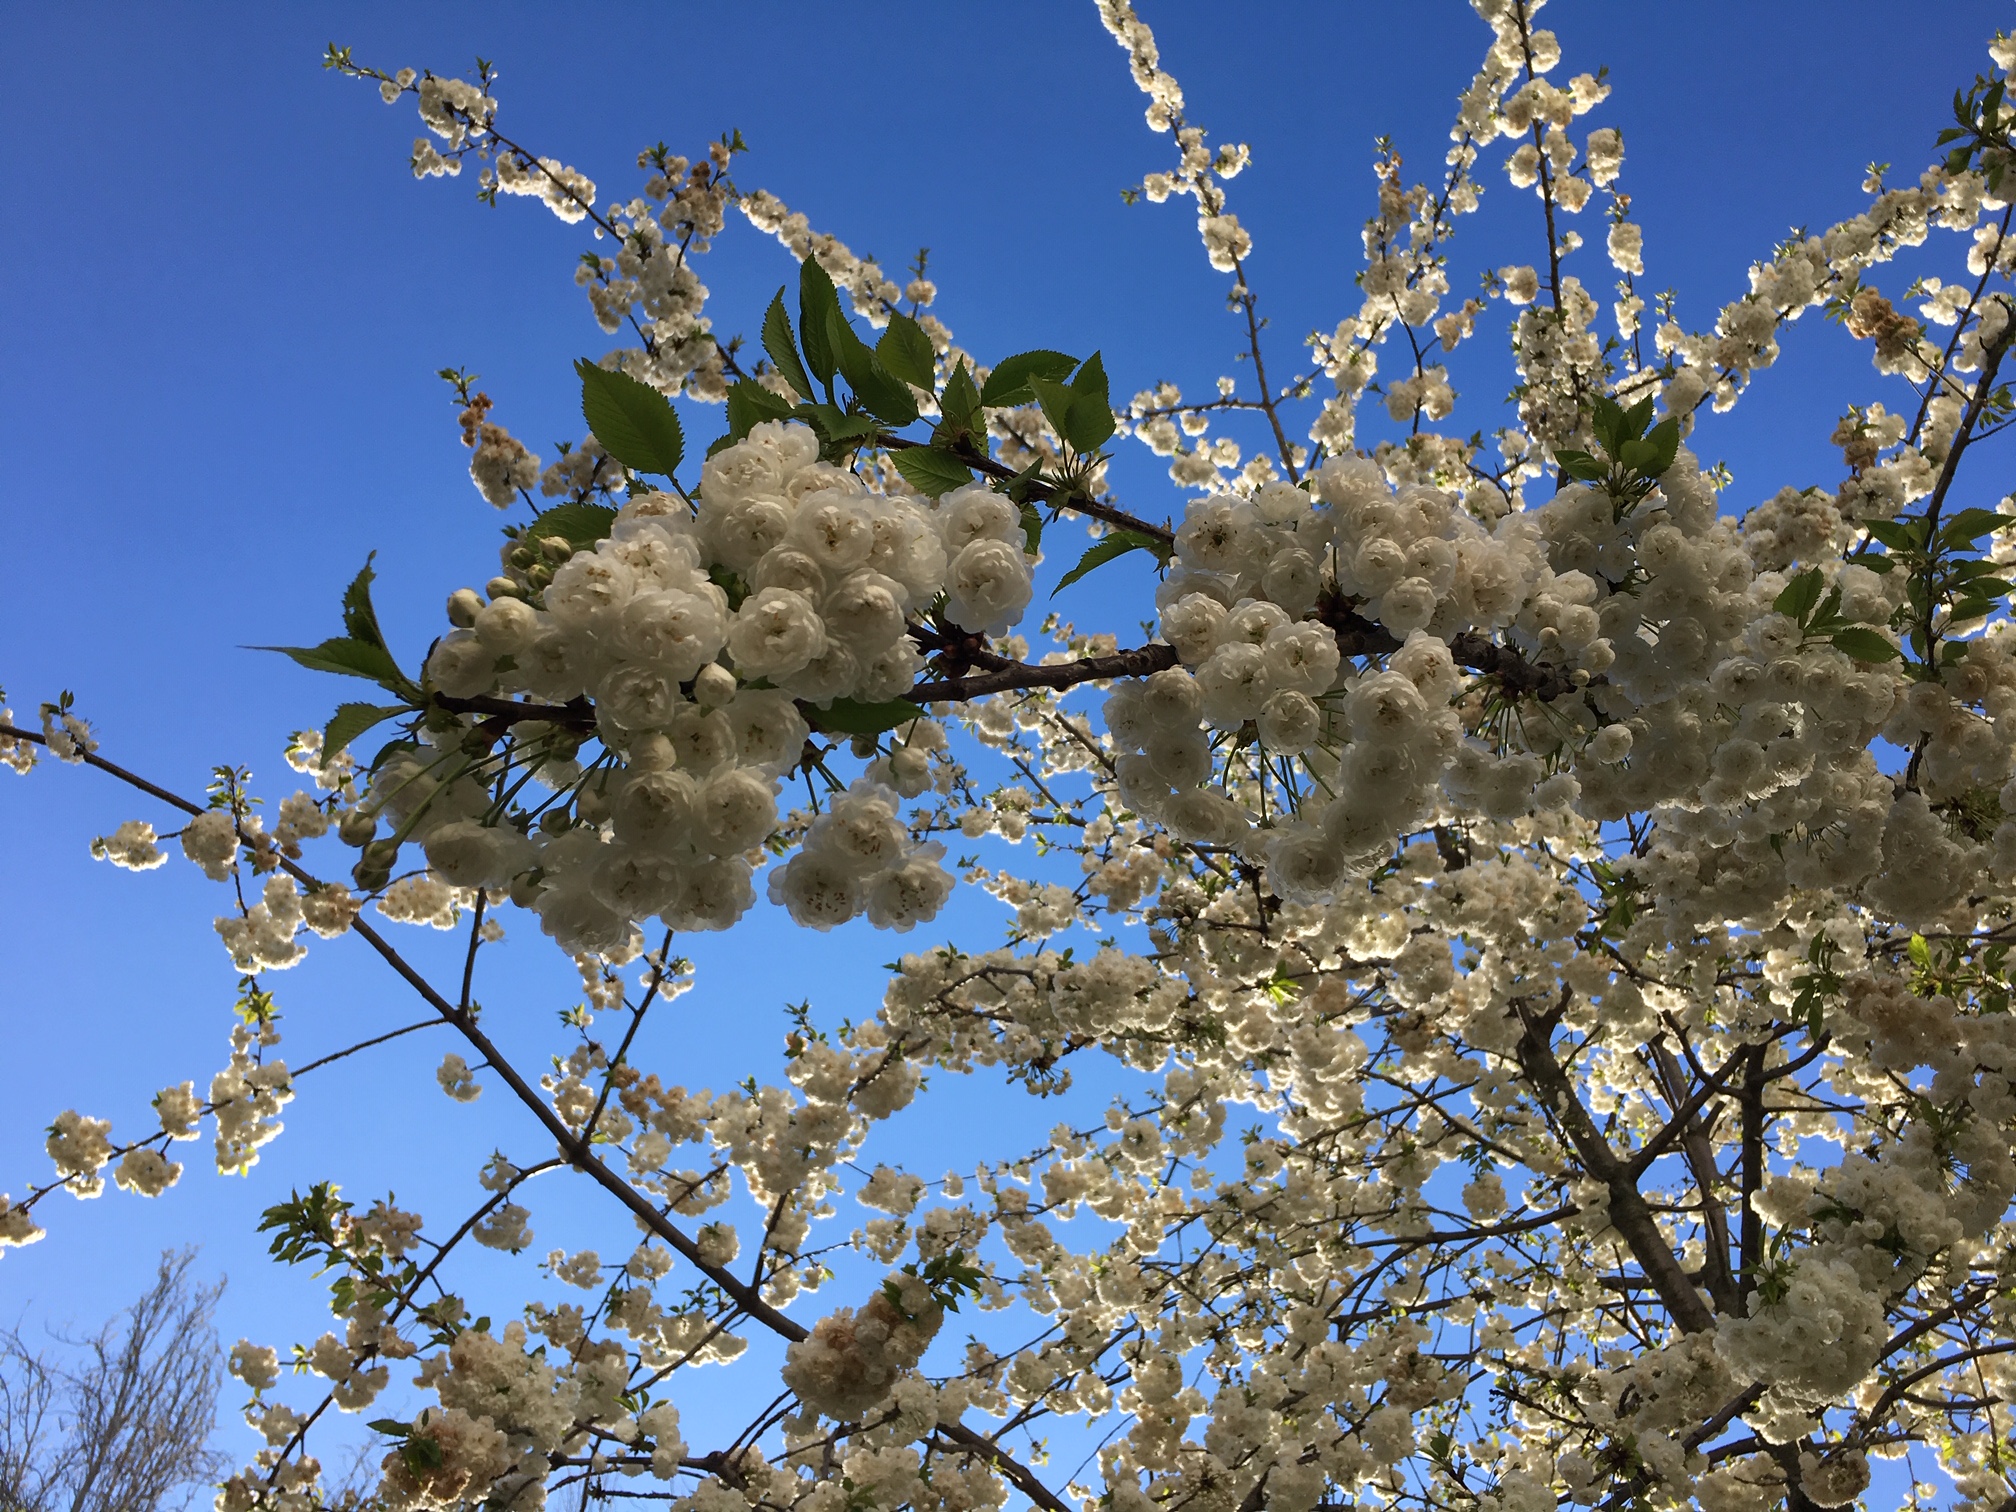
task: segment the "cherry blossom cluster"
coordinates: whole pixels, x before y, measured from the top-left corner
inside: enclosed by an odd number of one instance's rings
[[[921,1278],[907,1275],[892,1278],[888,1291],[879,1291],[859,1309],[842,1308],[822,1318],[807,1337],[790,1345],[782,1374],[784,1382],[808,1409],[838,1419],[855,1418],[887,1399],[903,1375],[915,1368],[943,1321],[944,1311]]]
[[[930,509],[917,496],[870,493],[855,474],[820,461],[811,431],[768,421],[708,460],[695,509],[670,494],[645,493],[622,506],[607,537],[583,552],[552,536],[510,546],[487,598],[465,589],[450,602],[451,629],[428,657],[428,683],[453,699],[529,696],[553,705],[591,697],[603,746],[622,759],[585,777],[573,761],[556,761],[552,786],[580,785],[579,824],[527,833],[496,823],[485,787],[469,775],[444,777],[441,757],[420,750],[380,767],[368,805],[423,844],[433,873],[454,887],[503,889],[531,874],[538,882],[522,890],[548,932],[572,951],[616,949],[636,921],[658,914],[675,929],[725,929],[754,902],[749,860],[777,827],[776,780],[798,765],[809,728],[794,699],[817,709],[845,700],[879,704],[907,693],[924,663],[908,626],[943,591],[949,622],[979,633],[1002,633],[1019,618],[1033,594],[1018,510],[1002,496],[978,485],[954,491]],[[906,928],[935,914],[951,886],[933,848],[908,845],[894,792],[858,789],[810,826],[801,854],[772,880],[772,893],[801,921],[828,928],[866,910],[879,925]],[[891,753],[888,775],[917,791],[919,751]]]

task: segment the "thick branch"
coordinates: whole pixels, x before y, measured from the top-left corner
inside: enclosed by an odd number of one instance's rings
[[[1723,1091],[1719,1077],[1704,1080],[1690,1097],[1677,1107],[1667,1127],[1642,1149],[1632,1166],[1641,1171],[1650,1167],[1644,1156],[1663,1138],[1676,1132],[1702,1197],[1702,1209],[1711,1235],[1705,1257],[1705,1279],[1718,1311],[1732,1315],[1740,1309],[1740,1298],[1730,1260],[1730,1236],[1727,1214],[1717,1193],[1719,1174],[1705,1124],[1698,1115],[1709,1096]],[[1652,1051],[1670,1099],[1677,1103],[1686,1080],[1684,1071],[1664,1041],[1654,1043]]]
[[[1463,631],[1452,638],[1449,644],[1453,661],[1473,671],[1497,678],[1508,694],[1550,701],[1586,686],[1567,668],[1529,661],[1518,650],[1501,645],[1475,631]],[[1334,630],[1341,653],[1347,657],[1387,655],[1400,650],[1402,642],[1380,623],[1364,616],[1355,602],[1341,596],[1327,596],[1317,604],[1316,618]]]
[[[1764,1252],[1762,1222],[1754,1204],[1764,1175],[1764,1045],[1750,1047],[1740,1097],[1741,1112],[1739,1169],[1740,1199],[1741,1290],[1745,1300],[1756,1286]]]
[[[542,721],[585,734],[592,734],[596,728],[594,708],[585,697],[579,697],[563,705],[535,704],[486,695],[458,697],[436,691],[430,695],[434,705],[451,713],[483,715],[487,724],[494,724],[496,734],[519,722]]]
[[[1164,643],[1153,643],[1139,648],[1104,656],[1047,664],[1008,662],[995,669],[960,677],[918,682],[907,695],[913,702],[962,701],[993,693],[1035,688],[1066,689],[1087,682],[1122,677],[1141,677],[1178,665],[1176,649]]]
[[[2002,332],[1985,350],[1982,370],[1962,419],[1951,442],[1927,505],[1928,540],[1936,530],[1945,498],[1957,473],[1958,465],[1993,391],[1995,378],[2012,340],[2016,338],[2016,320],[2011,320]]]
[[[1548,1043],[1552,1017],[1536,1021],[1522,1008],[1518,1010],[1523,1031],[1518,1050],[1520,1064],[1591,1177],[1603,1183],[1610,1193],[1610,1221],[1634,1255],[1675,1322],[1687,1332],[1704,1332],[1714,1328],[1714,1317],[1693,1286],[1666,1241],[1628,1166],[1616,1155],[1581,1102]]]
[[[1001,1450],[995,1442],[957,1421],[950,1424],[940,1424],[936,1431],[943,1437],[970,1451],[1000,1473],[1046,1512],[1072,1512],[1069,1506],[1027,1468]]]

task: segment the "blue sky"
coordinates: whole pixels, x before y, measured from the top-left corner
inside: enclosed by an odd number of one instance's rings
[[[446,591],[488,575],[498,521],[471,488],[439,367],[479,371],[504,423],[544,454],[580,429],[571,360],[607,348],[570,276],[588,238],[525,201],[485,210],[468,179],[417,184],[404,171],[415,115],[319,68],[329,39],[382,67],[464,72],[478,52],[500,64],[503,129],[627,197],[637,148],[662,138],[681,152],[738,126],[753,149],[735,169],[892,270],[928,244],[943,317],[974,352],[1101,348],[1117,394],[1170,378],[1199,393],[1231,365],[1236,333],[1183,205],[1125,207],[1118,191],[1168,159],[1089,3],[989,5],[615,5],[586,23],[557,6],[14,6],[0,63],[0,134],[10,145],[10,213],[0,219],[0,429],[14,573],[0,636],[0,679],[17,711],[72,688],[111,756],[187,792],[219,761],[250,764],[277,801],[285,732],[324,721],[338,693],[326,679],[240,648],[329,634],[340,587],[375,548],[381,616],[412,656],[437,629]],[[1744,268],[1796,225],[1821,228],[1858,207],[1862,166],[1883,159],[1912,174],[2009,6],[1984,3],[1560,3],[1547,10],[1572,73],[1607,65],[1617,93],[1587,124],[1619,125],[1653,288],[1678,284],[1689,327],[1744,289]],[[0,1030],[11,1082],[0,1102],[0,1190],[45,1177],[41,1128],[66,1106],[139,1128],[154,1090],[220,1065],[235,975],[208,927],[221,895],[181,862],[137,879],[88,860],[87,839],[149,810],[100,779],[48,765],[24,782],[0,773]],[[1197,122],[1255,152],[1232,202],[1258,244],[1250,270],[1284,371],[1305,331],[1350,314],[1374,134],[1393,133],[1412,173],[1439,165],[1452,103],[1489,36],[1463,5],[1149,3],[1143,7]],[[259,1209],[317,1178],[448,1208],[492,1145],[524,1149],[523,1124],[494,1092],[472,1111],[453,1108],[430,1081],[442,1043],[306,1083],[283,1138],[245,1182],[207,1174],[197,1145],[181,1188],[160,1202],[52,1203],[44,1244],[0,1258],[0,1314],[93,1320],[139,1290],[161,1246],[194,1242],[232,1281],[223,1327],[279,1341],[320,1331],[309,1286],[272,1268],[252,1230]],[[871,1012],[893,943],[861,927],[816,937],[764,922],[699,951],[703,976],[656,1046],[715,1084],[773,1071],[783,1003],[808,997],[826,1021]],[[1697,449],[1732,466],[1731,508],[1839,474],[1827,434],[1844,403],[1882,393],[1861,353],[1809,317],[1746,405],[1701,427]],[[275,979],[294,1064],[415,1016],[355,943],[339,942]],[[790,259],[737,218],[703,268],[717,330],[753,332]],[[1465,293],[1481,260],[1540,261],[1536,205],[1492,171],[1484,210],[1461,228],[1453,282]],[[1040,1131],[1057,1114],[983,1084],[950,1123],[913,1122],[909,1147],[981,1148],[977,1127],[1012,1111]],[[524,950],[509,1012],[528,1050],[572,996],[571,969]],[[1157,517],[1177,505],[1159,466],[1141,455],[1115,471],[1130,508]],[[962,899],[948,933],[998,939],[1000,909]],[[1098,599],[1081,588],[1058,602],[1089,623]],[[1593,286],[1610,281],[1595,245],[1578,259]],[[1464,429],[1492,423],[1489,406],[1458,409]],[[1493,398],[1512,380],[1502,364],[1474,398]]]

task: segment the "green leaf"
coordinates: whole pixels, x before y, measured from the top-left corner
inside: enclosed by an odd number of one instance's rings
[[[1914,526],[1921,522],[1870,520],[1864,526],[1872,538],[1894,551],[1913,550],[1921,544],[1921,538]]]
[[[1818,568],[1809,568],[1795,576],[1774,600],[1774,610],[1791,618],[1803,625],[1820,599],[1824,583],[1823,575]]]
[[[1986,559],[1963,560],[1949,563],[1948,570],[1949,580],[1956,582],[1969,582],[1970,591],[1972,586],[1969,580],[1986,579],[1999,570],[1998,564]]]
[[[444,1452],[441,1446],[432,1439],[424,1437],[409,1437],[399,1448],[397,1452],[408,1467],[417,1476],[428,1470],[439,1468],[444,1461]]]
[[[841,372],[856,396],[872,414],[890,424],[900,426],[918,418],[916,402],[908,386],[890,374],[837,307],[828,315],[829,339]]]
[[[1010,356],[994,367],[981,391],[982,403],[989,407],[1004,407],[1029,403],[1037,397],[1029,384],[1031,376],[1040,376],[1053,381],[1063,381],[1078,365],[1077,359],[1058,352],[1039,349]]]
[[[1623,419],[1626,431],[1633,438],[1644,436],[1653,416],[1655,405],[1654,397],[1646,397],[1623,412]]]
[[[829,321],[840,314],[838,295],[830,277],[814,258],[807,257],[801,265],[799,329],[808,370],[824,387],[830,401],[833,391],[833,381],[838,365],[829,331]]]
[[[342,597],[342,616],[345,629],[352,638],[382,647],[386,645],[376,617],[370,594],[370,585],[376,579],[372,563],[375,558],[375,551],[368,555],[364,565],[346,588]]]
[[[766,313],[762,328],[762,346],[771,361],[802,399],[809,400],[814,398],[810,380],[798,355],[789,318],[784,305],[784,292],[781,287]]]
[[[1946,522],[1940,529],[1938,539],[1941,544],[1949,547],[1969,543],[1995,530],[2016,526],[2016,517],[1980,508],[1970,508],[1961,511]]]
[[[1556,451],[1555,460],[1558,466],[1571,477],[1583,481],[1599,481],[1608,475],[1609,469],[1607,463],[1588,453],[1574,448],[1563,448]]]
[[[1626,440],[1634,438],[1636,433],[1627,434],[1625,411],[1611,397],[1597,394],[1592,401],[1592,429],[1597,439],[1609,454],[1616,457]]]
[[[1875,630],[1865,627],[1853,627],[1837,631],[1831,638],[1831,643],[1857,660],[1868,663],[1880,663],[1899,658],[1901,654],[1897,648]]]
[[[588,549],[610,534],[617,515],[615,508],[584,502],[562,504],[538,514],[523,533],[523,539],[533,542],[556,536],[564,540],[576,551]]]
[[[574,365],[582,383],[582,412],[592,433],[608,454],[633,471],[672,477],[683,457],[683,431],[667,397],[625,373],[606,370],[583,358]]]
[[[745,437],[756,424],[768,420],[782,420],[792,417],[793,409],[788,402],[753,379],[743,379],[729,388],[727,399],[727,414],[731,436],[737,440]]]
[[[1001,491],[1018,504],[1028,502],[1031,492],[1045,481],[1041,475],[1042,457],[1037,457],[1009,480]]]
[[[1068,426],[1074,393],[1067,385],[1032,373],[1028,382],[1051,428],[1060,438],[1068,443]]]
[[[968,466],[951,453],[934,447],[913,447],[891,451],[890,456],[899,473],[913,488],[933,498],[973,482]]]
[[[1652,428],[1644,440],[1656,448],[1653,460],[1642,470],[1650,477],[1662,477],[1675,463],[1680,442],[1680,432],[1678,420],[1670,417]]]
[[[829,707],[810,711],[810,720],[822,731],[855,735],[874,735],[924,717],[924,710],[916,704],[903,699],[872,703],[843,698],[834,700]]]
[[[1816,613],[1808,623],[1810,629],[1817,629],[1824,625],[1842,622],[1838,612],[1842,599],[1842,589],[1836,585],[1831,587]]]
[[[1039,553],[1044,523],[1042,512],[1031,502],[1022,502],[1019,506],[1020,519],[1025,539],[1025,553],[1031,557]]]
[[[739,608],[749,593],[748,585],[741,575],[721,564],[709,566],[707,574],[710,580],[726,594],[731,612]]]
[[[369,1429],[384,1434],[403,1437],[410,1433],[411,1425],[402,1421],[386,1418],[382,1418],[366,1423]]]
[[[1617,459],[1627,470],[1642,474],[1648,474],[1657,457],[1657,448],[1654,443],[1641,439],[1632,439],[1623,442],[1616,452]]]
[[[899,312],[892,312],[888,326],[876,346],[876,353],[884,369],[902,381],[925,390],[935,390],[934,354],[930,338],[916,320]]]
[[[962,359],[947,381],[940,399],[941,419],[939,430],[951,427],[954,433],[965,432],[979,433],[984,427],[984,415],[979,391],[972,378],[968,364]]]
[[[1115,433],[1116,425],[1110,404],[1107,378],[1099,352],[1095,351],[1083,364],[1071,384],[1073,397],[1068,418],[1068,440],[1079,453],[1092,453]]]
[[[1115,530],[1093,544],[1083,555],[1077,564],[1060,579],[1052,597],[1102,565],[1129,552],[1139,550],[1148,551],[1166,564],[1170,554],[1168,545],[1156,537],[1130,530]]]
[[[419,752],[421,748],[416,742],[409,740],[395,740],[389,742],[375,753],[366,771],[368,775],[374,774],[389,761],[403,754],[411,755]]]
[[[339,704],[324,731],[320,766],[325,768],[363,732],[388,719],[409,711],[406,705],[381,706],[358,702]]]
[[[308,669],[365,678],[396,692],[407,692],[411,687],[386,648],[350,637],[328,639],[314,647],[257,646],[250,648],[282,653]]]
[[[831,443],[871,436],[877,430],[874,421],[868,416],[848,413],[831,404],[808,404],[799,408],[798,414],[812,424]]]

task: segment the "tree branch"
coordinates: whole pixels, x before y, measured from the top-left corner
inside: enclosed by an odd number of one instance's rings
[[[1175,648],[1160,642],[1111,655],[1047,664],[1008,662],[996,669],[967,676],[923,681],[913,686],[908,695],[912,702],[961,701],[999,692],[1036,688],[1065,689],[1087,682],[1122,677],[1142,677],[1179,664]]]
[[[1681,1267],[1665,1239],[1629,1168],[1615,1154],[1580,1100],[1548,1044],[1552,1015],[1536,1022],[1524,1007],[1514,1004],[1523,1030],[1517,1052],[1520,1064],[1586,1170],[1610,1191],[1610,1222],[1625,1241],[1676,1323],[1687,1332],[1704,1332],[1714,1328],[1714,1318]]]

